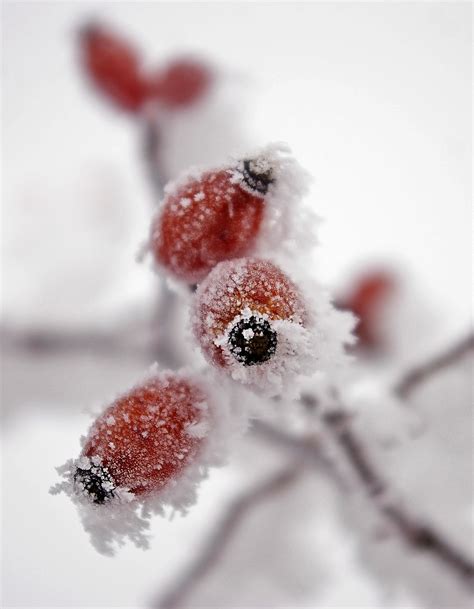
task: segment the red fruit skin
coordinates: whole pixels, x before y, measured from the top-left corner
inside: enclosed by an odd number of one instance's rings
[[[194,321],[193,330],[196,338],[209,361],[219,367],[226,368],[229,364],[222,348],[214,343],[215,339],[222,335],[230,323],[246,309],[268,316],[269,320],[287,320],[305,325],[307,318],[306,308],[298,288],[277,266],[267,260],[251,258],[240,260],[235,260],[221,263],[210,273],[195,295],[193,317]]]
[[[149,86],[141,74],[139,56],[127,42],[114,34],[96,25],[92,24],[84,28],[80,34],[80,43],[82,55],[82,62],[86,73],[98,90],[121,109],[135,114],[141,107],[149,95]]]
[[[359,278],[349,295],[339,303],[342,308],[350,310],[359,319],[354,332],[358,340],[357,345],[363,349],[374,350],[384,347],[380,329],[380,321],[384,306],[393,294],[395,287],[395,278],[386,271],[375,271],[366,274]]]
[[[170,481],[178,478],[182,472],[197,456],[203,443],[203,438],[191,435],[185,430],[190,424],[206,421],[209,413],[202,406],[206,401],[206,395],[202,389],[190,381],[169,374],[151,379],[117,399],[92,425],[81,455],[91,458],[95,456],[101,457],[101,465],[107,467],[113,479],[115,486],[126,487],[137,496],[152,494],[166,486]]]
[[[245,256],[254,250],[264,213],[265,203],[264,198],[245,190],[238,184],[232,183],[229,170],[205,173],[200,179],[192,179],[165,198],[161,212],[153,223],[151,233],[151,248],[156,262],[164,267],[173,275],[179,279],[192,284],[201,281],[217,263],[226,260]]]
[[[182,58],[172,61],[163,72],[157,74],[150,86],[153,96],[161,101],[161,103],[171,109],[185,107],[197,102],[209,89],[214,76],[211,71],[207,66],[192,58]]]

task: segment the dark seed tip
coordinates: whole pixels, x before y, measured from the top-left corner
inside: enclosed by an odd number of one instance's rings
[[[92,465],[90,469],[77,468],[74,478],[74,482],[78,491],[86,495],[96,504],[103,504],[114,497],[115,484],[111,475],[106,467]]]
[[[240,320],[231,330],[228,341],[231,352],[236,359],[244,365],[248,366],[261,364],[267,361],[275,354],[277,345],[277,334],[271,327],[270,323],[265,319],[251,315],[249,318]]]
[[[243,161],[243,168],[242,173],[244,181],[250,189],[264,195],[268,192],[269,185],[274,182],[273,174],[271,168],[265,169],[259,169],[258,164],[255,160],[248,159]]]

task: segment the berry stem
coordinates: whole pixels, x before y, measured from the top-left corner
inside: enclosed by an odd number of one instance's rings
[[[142,152],[146,166],[150,182],[152,186],[154,199],[157,205],[161,202],[164,194],[164,187],[167,181],[160,166],[160,156],[161,138],[157,122],[156,113],[154,110],[154,106],[150,104],[146,109],[143,120],[142,137]]]

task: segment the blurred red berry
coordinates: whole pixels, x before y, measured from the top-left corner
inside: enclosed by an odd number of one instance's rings
[[[225,368],[234,360],[245,366],[259,365],[268,362],[276,352],[279,340],[278,332],[275,321],[290,321],[303,326],[307,317],[304,303],[297,287],[279,268],[269,261],[254,258],[223,262],[213,269],[196,293],[193,316],[193,328],[195,336],[208,359],[214,364]]]
[[[383,339],[381,335],[381,328],[383,309],[393,293],[395,286],[395,278],[389,273],[384,270],[369,272],[358,278],[349,294],[337,303],[340,308],[351,310],[358,319],[355,331],[359,346],[370,350],[379,348],[383,346]]]
[[[200,99],[208,90],[213,78],[213,75],[209,67],[192,58],[174,59],[162,72],[158,72],[150,85],[152,96],[160,100],[162,103],[170,108],[176,108],[191,105]]]
[[[206,394],[196,383],[171,373],[165,373],[153,377],[117,399],[93,424],[89,431],[74,478],[77,490],[86,494],[94,503],[103,503],[113,498],[116,487],[125,487],[137,496],[157,492],[173,480],[177,479],[185,468],[194,460],[203,442],[209,414],[206,405]]]
[[[265,197],[272,182],[272,170],[268,165],[259,163],[259,159],[241,161],[235,166],[207,172],[197,178],[191,177],[166,196],[160,212],[153,223],[151,233],[151,248],[156,261],[176,277],[189,283],[196,283],[203,279],[218,262],[244,256],[254,251],[265,209]]]
[[[82,29],[80,35],[80,41],[83,64],[87,75],[102,94],[122,109],[131,112],[137,112],[141,107],[149,94],[149,87],[142,74],[139,56],[128,42],[98,25],[92,24]]]

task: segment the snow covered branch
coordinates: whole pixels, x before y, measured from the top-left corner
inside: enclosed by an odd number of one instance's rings
[[[470,588],[474,582],[474,563],[452,544],[438,531],[397,501],[392,490],[377,467],[370,459],[363,443],[351,427],[349,414],[341,406],[336,410],[329,411],[323,417],[323,422],[338,446],[346,462],[355,474],[357,488],[333,459],[328,457],[322,435],[298,435],[265,421],[253,421],[252,430],[254,436],[288,453],[293,463],[253,488],[246,491],[231,504],[221,521],[211,533],[202,550],[188,567],[176,580],[169,589],[153,606],[157,609],[175,609],[182,607],[191,594],[212,570],[225,551],[237,528],[253,509],[276,493],[286,488],[303,470],[303,466],[312,467],[326,474],[335,482],[341,493],[351,493],[361,487],[370,500],[374,508],[390,525],[392,529],[404,543],[418,552],[426,554],[446,567]]]
[[[340,489],[344,491],[348,491],[349,487],[344,477],[337,467],[334,461],[326,454],[321,437],[313,435],[300,436],[282,429],[266,421],[257,420],[252,423],[252,431],[255,436],[291,454],[296,458],[301,459],[309,465],[326,471],[337,484]]]
[[[260,504],[270,499],[276,494],[284,490],[296,480],[303,470],[302,463],[295,462],[273,474],[250,489],[245,491],[231,503],[219,524],[210,535],[201,551],[197,553],[196,558],[165,594],[152,605],[157,609],[182,609],[186,600],[192,592],[213,568],[219,560],[236,531],[248,514]]]
[[[102,332],[95,330],[84,330],[50,329],[35,328],[24,330],[18,330],[3,326],[0,330],[0,336],[3,349],[16,350],[35,354],[87,352],[110,354],[121,354],[134,357],[148,361],[150,348],[146,345],[141,345],[132,334],[123,331],[119,332]]]
[[[413,368],[408,370],[395,385],[394,391],[397,396],[401,398],[409,398],[418,387],[442,370],[455,364],[470,352],[474,351],[474,333],[470,332],[468,335],[430,359]]]
[[[322,416],[324,423],[336,441],[342,453],[350,464],[359,482],[372,502],[375,508],[392,526],[404,542],[415,550],[429,554],[436,560],[442,563],[471,587],[474,585],[474,562],[448,541],[436,530],[420,518],[410,513],[395,499],[392,491],[375,464],[370,459],[363,443],[351,427],[350,422],[350,415],[340,407]]]

